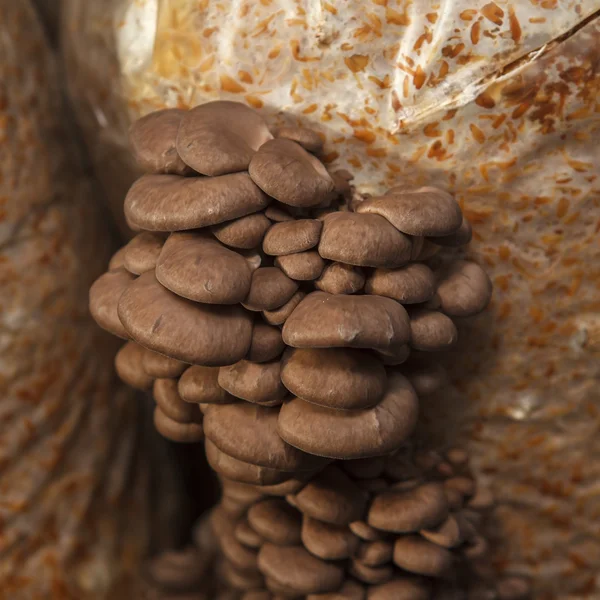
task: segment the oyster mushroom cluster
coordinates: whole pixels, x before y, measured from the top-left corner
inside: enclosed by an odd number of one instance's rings
[[[100,326],[127,341],[115,359],[120,378],[139,390],[152,390],[155,402],[154,422],[161,435],[181,443],[204,440],[208,461],[223,481],[224,497],[212,520],[234,590],[264,589],[286,597],[361,597],[363,586],[378,586],[368,598],[399,598],[396,586],[426,590],[415,577],[437,577],[454,569],[453,548],[473,539],[471,521],[453,515],[462,505],[442,483],[415,481],[402,471],[396,479],[388,474],[416,427],[419,397],[437,390],[445,377],[432,352],[451,348],[458,338],[455,320],[482,312],[491,298],[491,283],[480,265],[462,260],[437,260],[438,250],[468,244],[472,230],[453,197],[442,189],[396,186],[380,197],[362,197],[352,186],[349,172],[329,173],[318,157],[322,140],[311,130],[290,127],[272,133],[257,112],[239,103],[218,101],[188,111],[164,110],[145,116],[132,127],[131,140],[137,161],[147,172],[131,188],[125,200],[126,221],[138,234],[112,258],[108,271],[95,282],[90,291],[90,311]],[[239,509],[242,494],[245,520],[235,536],[227,505]],[[410,522],[396,524],[394,515],[404,505],[416,511]],[[369,543],[385,541],[385,558],[370,559]],[[471,478],[455,495],[467,499],[475,493]],[[281,575],[286,565],[308,576],[290,580]],[[411,597],[428,597],[425,590]]]

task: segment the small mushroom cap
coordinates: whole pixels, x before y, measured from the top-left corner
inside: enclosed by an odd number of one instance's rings
[[[287,392],[280,378],[280,361],[265,363],[256,363],[243,360],[233,365],[220,368],[218,382],[220,386],[235,397],[254,403],[269,406],[281,404]]]
[[[294,503],[302,513],[320,521],[337,525],[346,525],[363,517],[367,506],[368,495],[357,487],[351,479],[336,466],[330,465],[309,481],[303,489],[294,496]]]
[[[154,425],[157,431],[163,436],[171,441],[185,443],[194,443],[202,441],[204,438],[202,426],[199,422],[180,423],[170,418],[157,406],[154,412]]]
[[[257,311],[273,310],[281,307],[292,298],[298,288],[298,284],[287,276],[278,267],[262,267],[255,270],[252,274],[250,289],[243,303],[248,310]]]
[[[179,394],[184,401],[192,403],[213,404],[226,404],[238,401],[218,385],[218,379],[219,367],[207,367],[195,365],[186,369],[180,378],[178,384],[178,390]]]
[[[378,350],[377,353],[384,365],[396,366],[404,363],[409,358],[411,351],[408,344],[404,344],[387,351]]]
[[[314,555],[325,560],[339,560],[348,558],[354,554],[359,545],[359,539],[350,531],[346,525],[336,525],[319,521],[304,514],[302,524],[301,539],[306,549]]]
[[[295,494],[306,485],[306,483],[319,469],[316,471],[297,471],[294,477],[279,484],[264,486],[256,489],[262,490],[267,495],[272,496],[285,497],[291,494]]]
[[[325,464],[324,460],[304,453],[286,444],[277,434],[277,426],[278,409],[263,407],[243,402],[238,404],[214,405],[205,413],[204,426],[207,438],[228,455],[244,462],[279,470],[292,472],[309,471]]]
[[[283,330],[283,339],[287,345],[299,348],[318,348],[343,347],[376,349],[386,351],[393,349],[406,343],[410,336],[410,322],[405,309],[398,303],[388,298],[373,296],[363,296],[333,295],[322,292],[314,292],[302,300],[285,323]]]
[[[371,542],[383,540],[387,537],[387,534],[376,529],[367,524],[366,522],[359,520],[360,521],[355,521],[349,524],[349,529],[358,537],[363,540]]]
[[[419,397],[425,396],[434,393],[443,387],[447,381],[447,373],[444,367],[438,363],[427,362],[423,361],[414,362],[412,363],[407,363],[405,368],[402,369],[403,373],[408,379]]]
[[[267,542],[260,550],[258,558],[258,564],[261,571],[266,577],[281,585],[302,595],[316,593],[333,592],[342,586],[344,579],[344,572],[341,566],[323,561],[313,556],[301,546],[281,547]]]
[[[283,138],[291,140],[301,145],[306,150],[313,153],[319,153],[323,148],[323,141],[320,135],[315,131],[307,128],[299,127],[283,127],[278,129],[275,133],[275,138]]]
[[[433,187],[422,187],[412,190],[406,190],[363,201],[356,208],[356,212],[360,214],[375,214],[384,217],[396,228],[403,233],[415,236],[445,236],[454,233],[461,225],[463,218],[459,205],[449,193]]]
[[[165,551],[149,560],[144,566],[144,574],[156,585],[173,593],[177,596],[181,593],[189,592],[199,588],[206,574],[208,562],[196,548],[191,547],[178,551]]]
[[[380,540],[379,541],[365,542],[361,543],[357,550],[356,555],[363,565],[374,567],[386,564],[392,561],[393,553],[393,545],[390,541]]]
[[[222,245],[219,241],[206,235],[191,233],[172,233],[162,249],[156,267],[156,277],[163,286],[180,296],[198,302],[212,304],[236,304],[244,300],[250,289],[252,273],[244,257]]]
[[[297,207],[314,207],[331,201],[335,195],[335,187],[334,182],[322,163],[294,141],[281,138],[272,140],[261,146],[250,162],[248,171],[253,181],[268,195],[285,204]]]
[[[268,542],[282,546],[293,546],[301,543],[301,514],[284,500],[279,498],[268,498],[254,504],[249,510],[247,517],[251,527]]]
[[[394,573],[394,568],[392,565],[370,566],[366,565],[354,557],[350,562],[349,573],[364,583],[371,585],[383,584],[391,580]]]
[[[365,278],[364,274],[360,268],[342,263],[334,262],[326,267],[319,278],[315,282],[315,287],[322,291],[332,294],[353,294],[361,290],[365,283]]]
[[[468,532],[464,526],[461,527],[461,520],[451,514],[440,524],[434,528],[421,530],[420,534],[427,540],[445,548],[453,548],[458,546],[463,543]],[[468,522],[464,521],[465,525]]]
[[[325,216],[323,220],[323,228],[319,245],[319,252],[322,257],[331,260],[357,266],[395,268],[407,263],[411,257],[412,243],[410,238],[396,229],[382,216],[371,214],[361,214],[346,212],[334,212]]]
[[[469,499],[475,495],[477,487],[476,482],[471,477],[461,476],[457,476],[446,479],[444,482],[445,489],[452,489],[458,491],[465,499]]]
[[[279,357],[282,353],[285,347],[280,329],[260,322],[256,322],[253,329],[252,338],[250,349],[246,358],[250,361],[260,363],[271,361]]]
[[[310,594],[306,596],[306,600],[366,600],[366,591],[360,584],[350,579],[346,579],[344,583],[340,589],[332,593],[316,594]]]
[[[214,101],[196,107],[185,113],[181,121],[177,137],[177,150],[185,163],[204,175],[215,176],[247,170],[255,151],[273,137],[268,128],[266,123],[258,113],[241,103],[226,101]]]
[[[360,459],[345,461],[340,466],[351,476],[356,479],[367,479],[367,480],[379,478],[383,473],[386,461],[386,457],[380,456],[382,457],[375,457]]]
[[[431,241],[440,246],[449,247],[458,247],[466,245],[470,243],[472,239],[472,226],[463,214],[463,219],[459,228],[453,233],[449,235],[438,237],[432,237]]]
[[[148,375],[153,378],[177,378],[190,366],[173,358],[151,351],[153,350],[145,349],[142,356],[142,364],[143,368]]]
[[[441,249],[443,247],[434,243],[428,239],[424,239],[421,246],[420,252],[413,257],[412,256],[412,260],[417,261],[424,261],[429,259],[435,256]]]
[[[121,268],[125,268],[124,259],[127,246],[123,246],[118,250],[114,253],[109,262],[108,269],[109,271],[113,271]]]
[[[263,242],[263,250],[267,255],[278,256],[292,254],[309,250],[318,245],[322,228],[322,222],[314,219],[300,219],[296,220],[277,223],[271,226],[264,237]]]
[[[249,506],[264,497],[264,492],[259,488],[247,484],[236,482],[221,478],[220,482],[222,490],[222,498],[232,498],[248,506]]]
[[[304,298],[307,295],[301,291],[297,291],[285,304],[278,308],[271,310],[267,310],[262,312],[263,317],[267,323],[276,326],[283,325],[298,305]]]
[[[146,390],[152,388],[153,378],[149,376],[143,367],[143,356],[146,350],[141,346],[133,342],[126,342],[117,353],[115,359],[115,368],[120,379],[135,389]]]
[[[233,248],[249,250],[261,246],[262,241],[266,232],[271,225],[271,221],[262,213],[256,213],[228,222],[213,226],[211,230],[214,236],[222,243]]]
[[[219,536],[219,544],[225,558],[236,568],[247,572],[253,572],[257,571],[257,566],[258,552],[250,548],[244,546],[237,541],[232,530],[227,530],[223,535]]]
[[[469,317],[477,314],[486,308],[492,296],[492,284],[486,272],[476,263],[465,261],[455,261],[443,275],[441,280],[438,284],[437,291],[441,309],[447,315],[457,317]]]
[[[317,251],[309,251],[277,257],[274,264],[281,269],[287,276],[294,280],[301,281],[311,281],[318,278],[321,274],[326,264]]]
[[[431,586],[427,581],[407,576],[397,577],[386,583],[369,587],[367,600],[431,600]]]
[[[279,222],[294,221],[294,216],[290,214],[288,206],[275,201],[269,205],[265,212],[265,216],[270,219],[270,221],[278,223]]]
[[[389,297],[394,299],[403,304],[412,304],[426,302],[434,295],[436,282],[434,272],[427,266],[420,263],[412,263],[394,270],[380,269],[375,270],[367,280],[365,286],[366,293]]]
[[[306,452],[320,456],[342,459],[351,459],[382,455],[391,452],[401,446],[412,432],[416,424],[418,409],[418,399],[412,387],[402,375],[395,373],[388,377],[388,389],[380,403],[369,409],[349,411],[342,411],[318,406],[297,398],[284,403],[279,413],[278,430],[281,437],[290,444]]]
[[[414,349],[422,351],[438,351],[445,350],[453,346],[457,342],[458,334],[456,327],[451,319],[441,312],[433,311],[423,309],[411,313],[410,322],[411,335],[410,338],[410,344]]]
[[[237,541],[250,548],[258,549],[264,543],[264,539],[252,528],[246,520],[242,520],[235,525],[234,535]]]
[[[134,276],[126,270],[122,268],[113,271],[109,271],[100,276],[93,284],[90,289],[89,296],[89,309],[93,318],[100,327],[120,338],[125,339],[131,338],[122,323],[118,314],[118,303],[123,293],[134,280]]]
[[[373,500],[370,507],[367,520],[368,524],[380,530],[398,533],[406,533],[433,528],[441,524],[448,517],[448,505],[442,484],[432,482],[424,484],[406,491],[392,490],[378,494]]]
[[[394,554],[393,559],[395,564],[406,571],[417,574],[432,577],[440,577],[445,575],[450,569],[452,565],[453,559],[452,553],[448,550],[430,542],[416,535],[406,535],[397,538],[394,545]]]
[[[172,175],[144,175],[135,182],[127,194],[124,205],[126,220],[131,227],[144,230],[168,232],[194,229],[219,224],[263,210],[268,204],[270,200],[251,180],[247,173],[236,173],[217,177],[202,177],[184,178]]]
[[[220,574],[224,582],[228,584],[231,588],[239,593],[249,590],[262,588],[265,584],[264,578],[257,567],[244,569],[235,566],[230,561],[226,559],[219,566],[221,570]],[[177,597],[171,600],[179,600]],[[238,600],[238,596],[234,599]]]
[[[181,159],[176,148],[177,133],[185,111],[177,109],[165,109],[153,112],[137,120],[131,127],[129,131],[130,144],[136,161],[142,170],[151,173],[169,173],[183,175],[192,171]]]
[[[196,405],[184,402],[178,394],[177,387],[178,383],[176,379],[156,379],[153,386],[153,396],[157,404],[165,415],[171,419],[180,423],[189,423],[196,420],[200,420],[199,411]]]
[[[373,406],[382,398],[387,386],[386,372],[381,362],[364,351],[349,349],[328,348],[320,349],[305,348],[301,349],[289,349],[285,354],[282,362],[281,377],[284,385],[294,395],[310,402],[328,407],[342,409],[358,409]]]
[[[163,235],[147,232],[142,232],[133,238],[124,248],[124,256],[123,263],[125,268],[133,274],[140,275],[145,272],[154,269],[165,240]]]
[[[147,272],[134,281],[120,298],[118,310],[119,318],[132,338],[150,349],[188,363],[209,366],[218,366],[232,364],[242,359],[247,353],[251,343],[252,327],[252,317],[239,306],[220,306],[195,304],[174,294],[161,286],[152,272]]]

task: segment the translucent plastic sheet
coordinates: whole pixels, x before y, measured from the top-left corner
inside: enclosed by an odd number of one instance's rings
[[[206,0],[66,0],[63,18],[65,51],[71,92],[103,180],[111,190],[116,214],[135,171],[127,156],[126,129],[133,118],[164,106],[190,107],[215,98],[238,99],[262,111],[273,125],[302,122],[320,129],[327,138],[327,160],[333,167],[350,169],[362,191],[376,192],[393,182],[434,183],[455,192],[476,230],[469,254],[486,265],[496,285],[492,308],[462,335],[456,363],[449,357],[453,388],[425,406],[424,425],[437,440],[469,435],[478,471],[490,477],[500,502],[494,564],[498,571],[533,575],[541,598],[578,598],[600,593],[597,575],[600,565],[600,403],[599,399],[600,303],[598,299],[600,204],[598,136],[600,127],[598,110],[600,7],[599,0],[447,0],[420,2],[408,0],[245,0],[214,2]]]

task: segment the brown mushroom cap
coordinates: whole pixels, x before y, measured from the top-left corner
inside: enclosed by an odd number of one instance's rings
[[[157,406],[154,412],[154,425],[157,431],[163,436],[171,441],[185,443],[194,443],[202,441],[204,437],[201,423],[196,421],[185,423],[181,423],[174,420],[169,417]]]
[[[266,232],[271,225],[271,221],[262,213],[255,213],[238,219],[213,226],[211,230],[215,237],[221,242],[226,245],[234,248],[250,250],[260,246]]]
[[[235,397],[254,403],[266,406],[272,406],[281,404],[287,393],[280,377],[280,361],[265,363],[256,363],[243,360],[230,366],[220,368],[218,382],[220,386]]]
[[[204,426],[207,438],[228,455],[244,462],[279,470],[292,472],[309,471],[326,463],[323,459],[308,455],[285,443],[277,434],[277,425],[278,409],[259,406],[243,402],[238,404],[214,405],[205,413]]]
[[[296,472],[294,477],[281,483],[267,486],[262,486],[258,489],[264,492],[264,494],[271,496],[285,497],[286,496],[295,494],[306,485],[306,483],[319,469],[312,471],[302,471]]]
[[[360,268],[342,263],[335,262],[326,266],[321,275],[315,282],[315,287],[322,291],[333,294],[353,294],[361,290],[365,283],[365,278],[364,274]]]
[[[402,364],[410,357],[411,350],[408,344],[404,344],[387,351],[378,350],[377,353],[384,365],[395,366]]]
[[[402,375],[394,372],[388,379],[388,389],[380,403],[366,410],[342,411],[318,406],[297,398],[284,403],[279,413],[278,430],[281,437],[290,444],[306,452],[320,456],[342,459],[362,458],[386,454],[400,447],[412,432],[416,424],[418,409],[418,399],[412,387]]]
[[[290,349],[286,352],[282,361],[281,378],[286,388],[294,395],[310,402],[328,407],[342,409],[358,409],[373,406],[382,398],[387,386],[386,372],[381,362],[364,351],[349,349],[328,348],[320,349],[305,348],[301,349]]]
[[[247,170],[253,155],[264,143],[273,138],[265,122],[259,114],[242,103],[221,100],[200,105],[185,113],[180,124],[176,143],[178,152],[185,163],[204,175],[215,176]]]
[[[260,322],[256,322],[253,329],[252,338],[250,349],[246,358],[250,361],[259,363],[271,361],[279,357],[282,353],[285,347],[280,329]]]
[[[236,173],[217,177],[202,177],[184,178],[172,175],[144,175],[135,182],[127,194],[124,205],[126,219],[129,225],[143,230],[169,232],[194,229],[214,225],[235,219],[265,209],[270,200],[251,180],[247,173]]]
[[[366,591],[360,584],[355,581],[347,578],[340,589],[334,592],[321,594],[310,594],[306,596],[306,600],[366,600]]]
[[[163,235],[149,232],[142,232],[133,238],[124,248],[124,253],[123,264],[126,269],[133,274],[140,275],[145,272],[154,269],[165,240]]]
[[[440,312],[423,309],[411,313],[410,322],[411,335],[410,336],[410,345],[417,350],[426,351],[436,351],[445,350],[451,347],[457,342],[458,334],[456,327],[451,319],[447,316]]]
[[[407,377],[419,397],[425,396],[434,393],[444,386],[447,380],[447,374],[445,368],[438,363],[419,361],[420,362],[407,363],[406,367],[402,370],[404,375]]]
[[[226,404],[238,401],[218,385],[218,380],[219,367],[192,366],[184,371],[179,380],[178,385],[178,390],[179,394],[184,401],[192,403],[213,404]]]
[[[233,592],[241,593],[247,590],[260,589],[264,587],[265,583],[264,578],[257,567],[245,568],[243,569],[234,565],[226,558],[219,566],[220,570],[220,574],[224,582],[231,588]],[[234,596],[232,599],[238,600],[239,596]],[[179,600],[177,597],[171,600]],[[160,599],[163,600],[170,600],[168,599]]]
[[[406,190],[363,201],[356,208],[356,212],[360,214],[376,214],[386,218],[396,228],[403,233],[415,236],[445,236],[454,233],[461,225],[463,218],[459,205],[449,193],[433,187],[423,187],[412,190]]]
[[[220,482],[222,490],[222,498],[233,498],[249,506],[264,497],[265,494],[261,488],[257,488],[251,485],[228,480],[229,479],[220,478]]]
[[[264,539],[252,528],[246,520],[242,520],[235,525],[234,536],[238,542],[250,548],[257,549],[264,543]]]
[[[177,595],[199,588],[206,574],[208,562],[196,548],[190,547],[179,551],[165,551],[149,560],[144,566],[144,574],[156,585]]]
[[[268,207],[265,212],[265,216],[274,222],[279,223],[277,222],[294,221],[294,216],[290,212],[290,207],[284,204],[274,201]]]
[[[383,565],[392,561],[393,551],[393,546],[392,542],[383,540],[367,542],[361,543],[356,552],[356,558],[360,560],[363,565],[374,567]]]
[[[303,299],[285,323],[283,330],[283,339],[287,345],[299,348],[316,348],[343,347],[376,349],[385,351],[396,348],[406,343],[411,335],[408,314],[400,304],[388,298],[373,296],[363,296],[333,295],[322,292],[314,292]]]
[[[301,546],[281,547],[267,542],[260,550],[258,558],[258,564],[261,571],[266,577],[283,586],[300,594],[321,593],[334,591],[341,587],[344,579],[344,571],[340,566],[325,562],[313,556]]]
[[[252,273],[244,257],[222,245],[219,241],[204,234],[188,233],[173,233],[166,242],[162,250],[156,266],[156,277],[163,286],[180,296],[198,302],[212,304],[236,304],[244,300],[250,289]]]
[[[383,540],[387,537],[387,534],[376,529],[372,527],[365,522],[358,520],[360,521],[355,521],[349,524],[349,529],[358,537],[363,540],[371,542]]]
[[[301,281],[311,281],[318,278],[321,274],[325,266],[325,262],[318,253],[317,251],[309,251],[277,257],[274,264],[281,269],[287,276],[294,280]]]
[[[314,555],[325,560],[339,560],[348,558],[354,554],[358,547],[359,543],[359,539],[350,531],[346,525],[336,525],[319,521],[304,514],[302,524],[301,539],[306,549]]]
[[[233,530],[225,531],[219,538],[219,544],[225,558],[234,566],[239,569],[249,572],[257,571],[257,564],[258,552],[253,549],[246,547],[238,542],[233,534]]]
[[[446,574],[450,570],[453,560],[451,552],[416,535],[405,535],[397,538],[394,545],[394,554],[393,559],[395,564],[399,567],[409,572],[432,577],[440,577]]]
[[[458,546],[463,543],[467,535],[468,531],[472,531],[472,528],[466,527],[467,522],[455,517],[451,514],[440,524],[434,528],[421,530],[420,533],[424,538],[436,544],[445,548],[453,548]]]
[[[301,291],[297,291],[285,304],[278,308],[271,310],[267,310],[262,312],[263,317],[267,323],[275,326],[278,325],[282,325],[289,317],[298,305],[304,298],[307,295]]]
[[[189,365],[167,356],[160,354],[148,349],[144,349],[143,354],[141,358],[144,371],[152,378],[177,378],[187,369]]]
[[[443,247],[434,243],[429,239],[425,238],[422,243],[419,253],[412,257],[412,260],[417,261],[424,261],[429,259],[436,255],[441,249]]]
[[[188,423],[199,419],[198,411],[198,407],[191,403],[187,403],[181,399],[177,390],[178,381],[175,379],[156,379],[153,386],[153,396],[157,404],[165,415],[171,419],[180,423]]]
[[[188,363],[215,366],[232,364],[242,359],[247,353],[251,343],[252,327],[252,317],[239,306],[220,306],[195,304],[174,294],[161,286],[152,272],[147,272],[134,281],[120,298],[118,310],[119,318],[132,338],[150,349]]]
[[[251,178],[265,193],[285,204],[297,207],[313,207],[330,201],[335,195],[335,186],[331,177],[321,162],[294,141],[281,138],[272,140],[261,146],[250,162],[248,170]]]
[[[344,461],[340,466],[351,476],[356,479],[375,479],[380,477],[383,473],[387,457],[382,456],[376,457]]]
[[[301,543],[301,514],[284,500],[279,498],[268,498],[254,504],[249,510],[247,517],[251,527],[268,542],[283,546],[293,546]]]
[[[448,315],[458,317],[469,317],[477,314],[486,308],[492,296],[492,283],[484,270],[477,263],[465,261],[455,261],[442,276],[437,288],[437,292],[440,302],[441,310]]]
[[[190,168],[182,161],[176,149],[176,140],[179,127],[185,111],[177,109],[166,109],[153,112],[137,120],[131,127],[129,131],[129,140],[136,162],[144,171],[152,173],[169,173],[181,175],[191,172]]]
[[[378,566],[370,566],[363,563],[359,560],[354,558],[350,560],[349,573],[364,583],[371,585],[383,584],[391,580],[394,573],[394,568],[391,564]]]
[[[118,315],[118,303],[123,293],[134,280],[134,276],[125,269],[121,268],[103,274],[92,285],[89,292],[89,309],[93,318],[100,327],[118,337],[126,340],[130,338]]]
[[[396,229],[384,218],[378,215],[361,214],[346,212],[335,212],[325,216],[323,220],[323,228],[319,245],[319,252],[322,257],[331,260],[357,266],[396,268],[407,263],[411,257],[412,243],[410,238]]]
[[[144,390],[148,390],[152,386],[153,378],[148,375],[144,369],[142,361],[145,349],[134,342],[126,342],[117,353],[115,359],[115,368],[120,379],[135,389]]]
[[[398,533],[406,533],[435,527],[441,524],[448,516],[448,506],[443,487],[440,483],[427,483],[406,491],[392,490],[378,494],[373,500],[370,507],[367,520],[368,524],[380,530]]]
[[[466,245],[470,243],[472,238],[472,226],[463,214],[463,219],[459,228],[453,233],[449,235],[437,237],[430,237],[431,241],[440,246],[449,247],[458,247]]]
[[[270,311],[281,307],[292,298],[298,288],[298,284],[287,276],[278,267],[262,267],[257,269],[252,273],[252,277],[250,289],[243,303],[248,310],[257,311]]]
[[[392,298],[403,304],[414,304],[428,301],[435,294],[435,275],[429,267],[420,263],[412,263],[394,270],[384,269],[376,269],[365,282],[365,292]]]
[[[283,127],[278,129],[275,133],[275,138],[283,138],[291,140],[301,145],[306,150],[313,153],[317,153],[321,151],[323,147],[323,141],[320,135],[315,131],[311,129],[300,127]]]
[[[109,262],[108,269],[109,271],[113,271],[121,268],[125,268],[124,262],[125,254],[127,246],[123,246],[118,250],[114,253]]]
[[[401,576],[381,585],[371,586],[368,591],[367,600],[431,600],[431,595],[430,585],[427,581],[407,576]]]
[[[314,219],[300,219],[296,220],[277,223],[271,226],[264,237],[262,246],[265,253],[274,256],[281,256],[306,251],[315,247],[319,242],[322,226],[322,222]]]

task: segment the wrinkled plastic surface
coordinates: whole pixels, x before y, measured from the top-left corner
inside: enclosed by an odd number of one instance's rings
[[[454,191],[476,231],[469,253],[486,266],[496,284],[492,309],[462,332],[456,365],[450,355],[453,389],[427,403],[423,421],[430,434],[440,440],[468,433],[477,470],[491,480],[500,501],[495,562],[497,571],[534,576],[540,599],[600,596],[600,394],[600,303],[598,296],[600,261],[599,111],[598,107],[600,8],[599,0],[442,0],[433,3],[404,0],[247,0],[214,2],[206,0],[66,0],[63,21],[70,89],[102,177],[111,188],[115,215],[136,172],[127,153],[126,131],[132,119],[164,106],[190,107],[218,97],[242,101],[262,111],[272,125],[300,122],[319,129],[327,138],[326,159],[333,167],[350,169],[362,191],[379,192],[392,182],[433,183]]]

